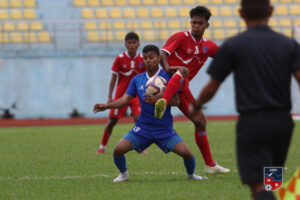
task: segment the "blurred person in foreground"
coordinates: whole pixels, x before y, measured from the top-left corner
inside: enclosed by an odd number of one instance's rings
[[[131,131],[124,136],[119,142],[115,148],[113,154],[114,162],[121,174],[112,181],[115,182],[120,182],[129,180],[129,176],[126,164],[126,159],[124,154],[134,149],[138,152],[141,152],[154,143],[164,152],[167,153],[171,151],[177,154],[183,158],[186,169],[187,177],[188,179],[201,180],[207,178],[200,176],[194,174],[195,168],[195,158],[194,156],[183,141],[177,134],[173,127],[173,118],[171,114],[171,106],[177,106],[179,103],[179,98],[177,93],[169,102],[169,106],[168,104],[165,115],[160,119],[155,118],[153,114],[154,112],[154,104],[158,99],[159,97],[146,94],[146,84],[149,78],[157,76],[162,76],[167,82],[170,78],[170,74],[159,68],[159,63],[161,59],[159,48],[153,45],[146,45],[143,50],[143,58],[147,71],[136,76],[132,79],[126,92],[123,96],[116,101],[106,104],[95,104],[93,111],[96,113],[103,111],[106,109],[113,109],[121,107],[127,104],[130,100],[136,96],[139,98],[141,106],[141,114]]]
[[[134,76],[138,74],[146,71],[143,61],[142,55],[137,51],[140,45],[139,38],[137,34],[133,32],[128,32],[125,37],[125,46],[127,51],[120,54],[116,57],[111,69],[112,73],[109,88],[108,99],[107,104],[120,98],[125,92],[131,80]],[[128,107],[130,107],[132,116],[135,122],[139,116],[140,112],[140,106],[138,98],[134,98],[121,108],[117,109],[111,109],[109,115],[109,120],[106,125],[103,134],[100,146],[97,153],[101,154],[105,153],[107,143],[112,133],[114,126],[117,124],[118,120],[124,116]],[[116,83],[117,83],[114,99],[112,97],[113,93]]]
[[[211,77],[200,93],[194,105],[190,106],[191,117],[195,119],[201,117],[201,107],[212,98],[225,78],[232,72],[234,73],[234,79],[236,102],[236,106],[240,115],[237,123],[236,134],[236,141],[238,168],[242,182],[250,187],[253,198],[259,200],[271,200],[275,199],[273,193],[265,191],[264,180],[264,167],[276,167],[283,166],[285,162],[291,138],[294,125],[290,112],[291,108],[291,79],[293,74],[300,87],[300,47],[295,40],[273,31],[267,24],[272,14],[273,10],[269,0],[241,0],[240,16],[245,20],[247,26],[247,30],[225,41],[216,55],[214,60],[208,68],[208,73]]]

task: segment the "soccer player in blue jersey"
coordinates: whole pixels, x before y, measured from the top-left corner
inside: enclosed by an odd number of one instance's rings
[[[124,154],[134,149],[138,152],[141,152],[154,143],[164,152],[167,153],[171,151],[176,153],[184,159],[184,166],[185,164],[188,179],[202,180],[207,178],[200,176],[194,174],[195,168],[195,160],[194,156],[183,141],[177,134],[173,127],[173,118],[171,114],[171,106],[177,106],[179,103],[179,98],[177,93],[168,104],[166,111],[161,120],[154,117],[154,103],[161,97],[155,97],[146,93],[146,84],[149,78],[155,76],[163,76],[167,81],[171,78],[169,74],[158,67],[161,59],[158,47],[151,45],[146,45],[143,50],[143,58],[147,71],[136,76],[132,79],[126,92],[120,99],[108,104],[95,104],[94,109],[95,113],[109,109],[113,109],[121,107],[126,104],[137,95],[139,99],[141,107],[141,113],[132,130],[121,139],[115,148],[113,155],[114,161],[121,174],[112,181],[115,182],[127,181],[129,177],[128,171],[126,165],[126,160]]]

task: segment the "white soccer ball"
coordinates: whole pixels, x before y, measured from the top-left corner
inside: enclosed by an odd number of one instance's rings
[[[167,85],[167,81],[163,77],[159,76],[157,76],[153,77],[149,78],[149,79],[146,84],[146,93],[149,94],[153,95],[154,96],[158,95],[166,86]]]

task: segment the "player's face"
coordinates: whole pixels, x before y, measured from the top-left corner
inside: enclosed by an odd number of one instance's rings
[[[209,24],[204,17],[200,16],[193,16],[193,17],[190,22],[191,26],[191,31],[193,36],[196,38],[202,37],[205,31],[205,29],[209,27]]]
[[[160,58],[161,57],[156,54],[156,53],[149,51],[150,52],[143,53],[143,60],[145,65],[147,69],[147,71],[151,72],[153,71],[157,71],[159,67]]]
[[[130,39],[125,42],[125,46],[127,49],[129,53],[136,53],[137,50],[139,46],[140,45],[138,40],[134,39]]]

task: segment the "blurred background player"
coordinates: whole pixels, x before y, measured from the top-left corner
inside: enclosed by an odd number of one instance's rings
[[[155,114],[157,118],[162,118],[168,102],[177,91],[182,84],[180,96],[180,102],[179,109],[194,123],[195,129],[195,139],[203,157],[206,165],[205,172],[209,174],[218,173],[228,173],[230,170],[219,165],[212,158],[206,131],[206,122],[204,114],[202,112],[202,118],[197,121],[193,121],[189,116],[188,109],[190,103],[195,101],[195,100],[189,88],[189,82],[193,79],[204,64],[208,57],[213,57],[219,48],[214,42],[207,40],[203,37],[204,32],[209,26],[208,20],[209,21],[211,14],[209,9],[203,6],[198,6],[190,10],[190,19],[191,31],[185,31],[177,33],[171,36],[161,50],[162,61],[162,65],[165,70],[170,73],[177,71],[170,80],[164,93],[162,99],[158,100],[155,106]]]
[[[216,55],[214,60],[207,70],[211,78],[200,94],[196,101],[195,105],[191,105],[190,111],[195,119],[201,117],[201,112],[199,112],[203,104],[209,101],[213,97],[220,85],[231,72],[234,71],[234,79],[237,110],[240,114],[237,124],[236,135],[236,142],[238,167],[242,182],[250,187],[253,198],[257,200],[276,200],[271,192],[265,190],[264,179],[264,167],[283,167],[285,162],[291,139],[294,125],[290,112],[291,108],[291,78],[293,74],[300,87],[300,47],[295,40],[274,31],[267,25],[273,11],[273,6],[271,6],[269,0],[241,0],[240,16],[245,20],[248,30],[240,34],[225,41]]]
[[[139,40],[139,36],[133,32],[128,32],[125,37],[125,46],[127,51],[117,56],[113,64],[111,71],[112,71],[112,75],[109,86],[109,91],[107,104],[112,102],[116,100],[123,96],[129,84],[131,79],[136,75],[142,72],[146,71],[143,61],[142,55],[137,51],[140,45]],[[136,121],[140,113],[140,106],[138,98],[134,98],[122,107],[118,109],[111,109],[109,115],[109,120],[105,127],[100,146],[98,150],[99,154],[105,153],[105,149],[114,127],[117,123],[119,119],[124,116],[128,107],[130,107],[131,111],[134,121]],[[112,97],[113,91],[117,81],[117,84],[114,99]]]
[[[140,99],[141,105],[141,114],[132,130],[121,139],[115,148],[113,156],[114,156],[114,161],[121,174],[112,181],[116,182],[127,181],[129,176],[126,165],[126,159],[124,154],[133,149],[139,152],[141,152],[149,146],[154,143],[163,151],[166,153],[172,151],[176,153],[184,159],[184,166],[185,164],[188,179],[201,180],[206,178],[194,174],[195,168],[195,160],[194,156],[183,141],[177,134],[173,127],[173,118],[171,114],[171,107],[167,105],[166,113],[162,119],[156,119],[153,114],[154,110],[155,97],[151,95],[145,95],[146,84],[149,78],[155,76],[162,76],[168,81],[170,77],[169,74],[159,68],[159,63],[161,59],[160,55],[159,48],[153,45],[148,45],[144,47],[143,52],[144,62],[148,71],[134,77],[131,81],[126,93],[118,100],[108,104],[95,104],[94,109],[95,113],[102,111],[109,108],[118,108],[125,105],[136,96]],[[179,99],[178,94],[176,94],[168,103],[175,106],[179,105]]]

